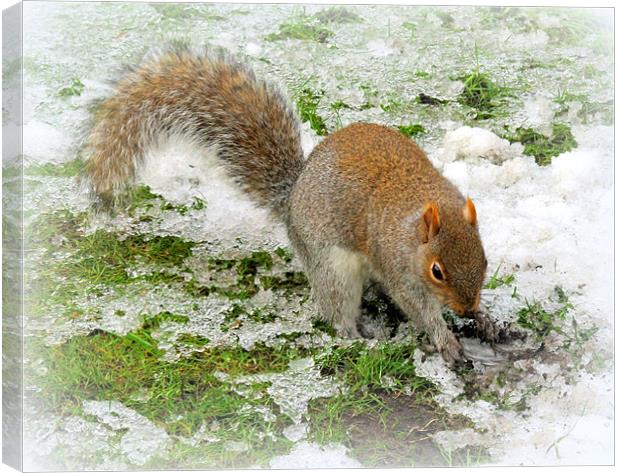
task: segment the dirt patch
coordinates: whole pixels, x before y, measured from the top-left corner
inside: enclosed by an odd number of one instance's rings
[[[348,413],[344,415],[342,421],[347,428],[352,453],[365,467],[408,467],[453,466],[480,463],[489,455],[479,449],[460,449],[447,452],[434,442],[432,435],[443,430],[456,430],[473,427],[471,421],[462,416],[451,415],[431,401],[417,401],[414,396],[396,395],[378,391],[376,394],[386,406],[379,412],[367,412],[356,415]]]

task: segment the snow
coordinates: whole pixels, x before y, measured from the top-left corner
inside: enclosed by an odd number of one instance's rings
[[[323,447],[311,442],[303,441],[296,445],[289,454],[277,457],[271,460],[269,464],[270,468],[275,469],[305,469],[328,468],[360,468],[363,466],[357,461],[349,457],[346,452],[346,448],[342,446],[337,446]]]
[[[579,147],[554,158],[550,166],[540,168],[518,143],[511,144],[497,135],[504,125],[525,126],[547,133],[559,105],[553,101],[561,87],[600,102],[613,99],[612,56],[586,42],[579,47],[554,40],[544,28],[563,26],[557,14],[540,14],[535,30],[527,31],[526,14],[499,20],[487,12],[470,8],[443,8],[455,18],[450,31],[430,8],[350,7],[367,20],[358,24],[328,26],[335,31],[331,49],[304,43],[263,41],[263,37],[293,13],[289,6],[214,5],[207,10],[226,17],[223,21],[167,20],[148,4],[73,4],[29,2],[25,4],[25,38],[24,152],[27,163],[59,163],[73,160],[88,123],[88,105],[110,93],[108,81],[116,78],[122,65],[137,62],[147,46],[178,39],[222,45],[249,60],[259,76],[278,83],[290,97],[304,81],[326,93],[318,114],[331,118],[329,103],[341,98],[353,108],[340,110],[343,124],[359,120],[393,124],[423,123],[430,132],[418,139],[435,165],[475,203],[490,270],[500,266],[514,275],[519,293],[531,300],[547,300],[559,285],[570,295],[580,327],[597,326],[598,331],[585,347],[583,365],[600,356],[604,367],[568,372],[557,361],[521,360],[514,364],[524,374],[514,387],[518,396],[539,382],[543,390],[528,397],[527,412],[502,411],[488,401],[455,400],[463,391],[463,381],[436,356],[416,356],[417,373],[434,381],[441,390],[436,400],[449,411],[469,416],[477,428],[435,433],[435,440],[448,449],[469,444],[487,447],[496,465],[535,465],[608,464],[613,463],[613,373],[609,361],[613,353],[613,202],[614,128],[602,120],[584,124],[577,114],[582,104],[569,102],[568,120]],[[149,150],[136,180],[171,202],[189,204],[197,196],[207,202],[205,208],[183,214],[161,210],[153,220],[139,222],[123,216],[96,216],[87,231],[105,228],[130,234],[174,235],[205,244],[203,252],[287,247],[286,228],[239,191],[213,160],[216,148],[205,150],[183,137],[173,136]],[[284,314],[274,323],[260,325],[247,320],[233,332],[219,330],[230,301],[214,298],[196,305],[181,290],[137,284],[119,296],[103,289],[99,296],[75,302],[89,317],[73,321],[59,318],[60,307],[50,306],[47,316],[27,321],[26,333],[54,345],[97,328],[123,334],[139,326],[141,315],[167,309],[192,315],[187,325],[164,324],[154,336],[171,362],[192,351],[175,344],[180,332],[203,336],[216,346],[275,344],[278,334],[310,332],[313,308],[295,298],[284,300],[264,290],[251,301]],[[34,421],[26,437],[37,446],[36,467],[50,466],[53,450],[65,448],[78,466],[88,465],[83,452],[101,454],[100,469],[120,469],[145,463],[153,452],[165,450],[172,441],[161,429],[114,400],[107,402],[84,401],[83,412],[95,415],[97,421],[25,410]],[[271,468],[353,468],[361,466],[342,445],[320,446],[308,440],[304,418],[309,400],[338,394],[338,386],[307,360],[282,373],[230,380],[240,390],[253,379],[271,382],[268,394],[293,421],[282,433],[296,444],[288,454],[270,460]],[[454,79],[478,63],[499,81],[531,89],[497,121],[472,124],[451,105],[436,107],[409,105],[392,115],[378,106],[356,111],[367,99],[360,85],[377,90],[376,104],[384,104],[390,91],[409,104],[421,91],[437,98],[453,99],[462,91],[462,82]],[[87,209],[88,197],[71,178],[29,176],[24,210],[31,218],[62,206],[75,212]],[[511,289],[486,292],[483,301],[497,320],[512,320],[523,302],[510,298]],[[492,367],[504,361],[479,344],[467,342],[464,349]],[[57,93],[76,76],[86,85],[83,97],[60,98]],[[301,126],[303,150],[307,156],[320,139],[306,122]],[[564,70],[530,67],[532,60],[551,64],[569,58]],[[603,34],[609,27],[609,13],[586,10],[583,15],[597,15]],[[327,340],[302,335],[296,343],[315,346]],[[202,430],[185,441],[195,443],[214,440]],[[109,450],[108,441],[127,428],[117,449]],[[398,27],[404,21],[416,22],[415,34]],[[187,263],[200,267],[201,250]],[[245,9],[250,14],[229,16],[233,8]],[[428,72],[430,78],[414,79],[414,71]],[[15,116],[5,116],[5,126],[14,127]],[[34,250],[27,261],[33,268],[38,260]],[[594,70],[592,79],[581,73],[588,65]],[[324,7],[307,5],[308,15]],[[247,445],[231,443],[230,449],[244,449]],[[474,60],[474,44],[483,52]],[[114,314],[121,307],[126,314],[121,318]],[[485,20],[497,25],[484,29]],[[130,269],[149,272],[148,266]]]

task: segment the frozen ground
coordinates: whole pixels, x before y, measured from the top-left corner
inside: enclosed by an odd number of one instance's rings
[[[568,465],[613,463],[613,301],[612,254],[613,142],[612,10],[352,6],[326,14],[327,7],[229,5],[221,6],[29,2],[24,5],[24,108],[25,214],[30,234],[43,234],[28,251],[29,311],[26,321],[26,437],[32,451],[24,468],[97,469],[226,466],[316,467],[411,466],[422,464],[443,464]],[[426,408],[420,404],[411,378],[397,378],[389,371],[371,391],[416,428],[422,456],[371,458],[368,438],[352,433],[365,418],[364,428],[389,444],[377,418],[359,410],[339,417],[345,434],[329,436],[321,415],[352,388],[338,370],[325,369],[324,358],[354,345],[312,325],[314,312],[296,260],[290,260],[284,228],[227,183],[220,171],[205,166],[199,150],[177,140],[152,151],[140,180],[153,195],[114,215],[85,215],[90,203],[75,181],[81,138],[90,125],[97,101],[106,97],[124,65],[137,63],[150,46],[177,41],[224,47],[246,59],[259,75],[279,84],[292,100],[311,95],[328,131],[361,119],[395,126],[422,125],[425,131],[415,137],[441,171],[476,202],[490,273],[500,267],[483,297],[483,305],[511,336],[494,350],[461,332],[472,365],[455,373],[437,356],[414,351],[415,374],[435,385]],[[259,351],[273,369],[245,362],[237,372],[234,357],[211,367],[209,389],[222,389],[231,408],[184,425],[192,412],[157,410],[157,391],[118,379],[124,371],[93,356],[94,378],[80,378],[80,349],[90,338],[128,349],[146,344],[159,382],[176,362],[181,373],[191,373],[190,363],[203,355],[241,357]],[[568,125],[577,144],[542,167],[518,140],[505,140],[522,128],[549,136],[557,123]],[[463,104],[464,77],[481,70],[503,91],[485,108]],[[365,315],[374,337],[364,341],[371,353],[413,342],[406,323],[389,333],[384,319]],[[155,258],[134,248],[150,248],[148,242],[174,242],[181,253]],[[113,236],[119,247],[107,240],[86,278],[84,270],[101,235]],[[306,152],[322,139],[307,121],[302,127]],[[2,65],[6,87],[15,79],[15,64]],[[129,258],[111,278],[108,269],[117,264],[116,252]],[[56,373],[81,379],[68,390]],[[308,39],[282,38],[286,32],[302,30]],[[243,288],[251,296],[235,298],[243,275]],[[195,395],[183,387],[179,404]],[[16,118],[3,114],[4,125],[9,127]],[[445,417],[460,420],[437,427]],[[248,273],[239,272],[244,263],[253,269]],[[156,323],[147,318],[167,313]],[[280,360],[280,352],[296,354]]]

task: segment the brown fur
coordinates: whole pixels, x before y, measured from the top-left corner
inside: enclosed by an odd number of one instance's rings
[[[195,54],[185,48],[177,48],[154,56],[118,82],[115,95],[103,102],[86,144],[89,158],[86,164],[86,172],[96,194],[108,201],[133,178],[142,158],[146,147],[163,134],[170,133],[183,134],[206,146],[217,144],[219,157],[226,166],[231,176],[262,205],[271,209],[278,215],[284,217],[288,192],[303,167],[303,153],[301,148],[297,120],[283,98],[275,89],[256,79],[251,71],[224,54],[207,53]]]
[[[322,313],[345,333],[357,335],[355,323],[360,301],[342,303],[350,297],[357,297],[365,280],[372,279],[379,282],[405,313],[421,325],[447,360],[454,361],[461,356],[460,343],[448,329],[441,315],[441,305],[446,304],[462,315],[476,310],[486,267],[486,261],[477,228],[463,217],[467,202],[457,189],[434,168],[421,149],[409,139],[392,129],[378,125],[359,123],[347,127],[326,138],[312,153],[291,194],[289,233],[304,262]],[[358,257],[364,269],[357,275],[343,274],[335,267],[331,250],[335,247],[347,251],[350,258]],[[447,278],[439,285],[430,275],[430,265],[439,260]]]
[[[184,49],[166,52],[146,62],[119,82],[114,96],[104,102],[87,143],[90,157],[85,168],[96,194],[108,199],[132,179],[146,147],[162,133],[182,133],[206,146],[216,143],[219,157],[232,177],[260,204],[267,207],[286,222],[292,244],[304,264],[321,317],[332,322],[342,335],[357,336],[356,320],[359,313],[363,284],[370,279],[378,281],[403,311],[426,331],[435,346],[450,363],[462,357],[462,347],[441,316],[441,306],[446,303],[463,316],[477,308],[486,262],[477,227],[476,207],[436,170],[419,147],[403,135],[385,126],[357,123],[328,136],[303,163],[297,121],[287,104],[273,88],[255,79],[251,71],[223,55],[195,55]],[[442,280],[435,279],[431,271],[433,262],[441,266]]]

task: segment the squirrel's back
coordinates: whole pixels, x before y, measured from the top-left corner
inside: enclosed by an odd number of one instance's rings
[[[304,164],[297,119],[287,102],[275,88],[257,79],[251,70],[224,53],[208,52],[196,53],[187,48],[181,47],[154,54],[117,83],[115,93],[101,104],[95,118],[95,124],[86,141],[86,174],[95,193],[104,201],[112,199],[131,181],[141,163],[146,149],[167,134],[180,134],[206,148],[214,149],[230,175],[261,204],[281,216],[286,216],[288,195]]]
[[[373,224],[372,220],[379,220],[379,227],[385,231],[388,220],[397,221],[405,218],[413,212],[421,211],[427,202],[436,202],[446,209],[453,208],[460,211],[466,200],[455,186],[434,167],[425,154],[412,140],[390,127],[367,123],[354,123],[330,135],[316,146],[309,157],[303,172],[296,183],[291,196],[291,208],[295,210],[296,220],[301,226],[303,221],[319,222],[324,236],[345,244],[351,248],[367,254],[371,237],[368,233]]]

